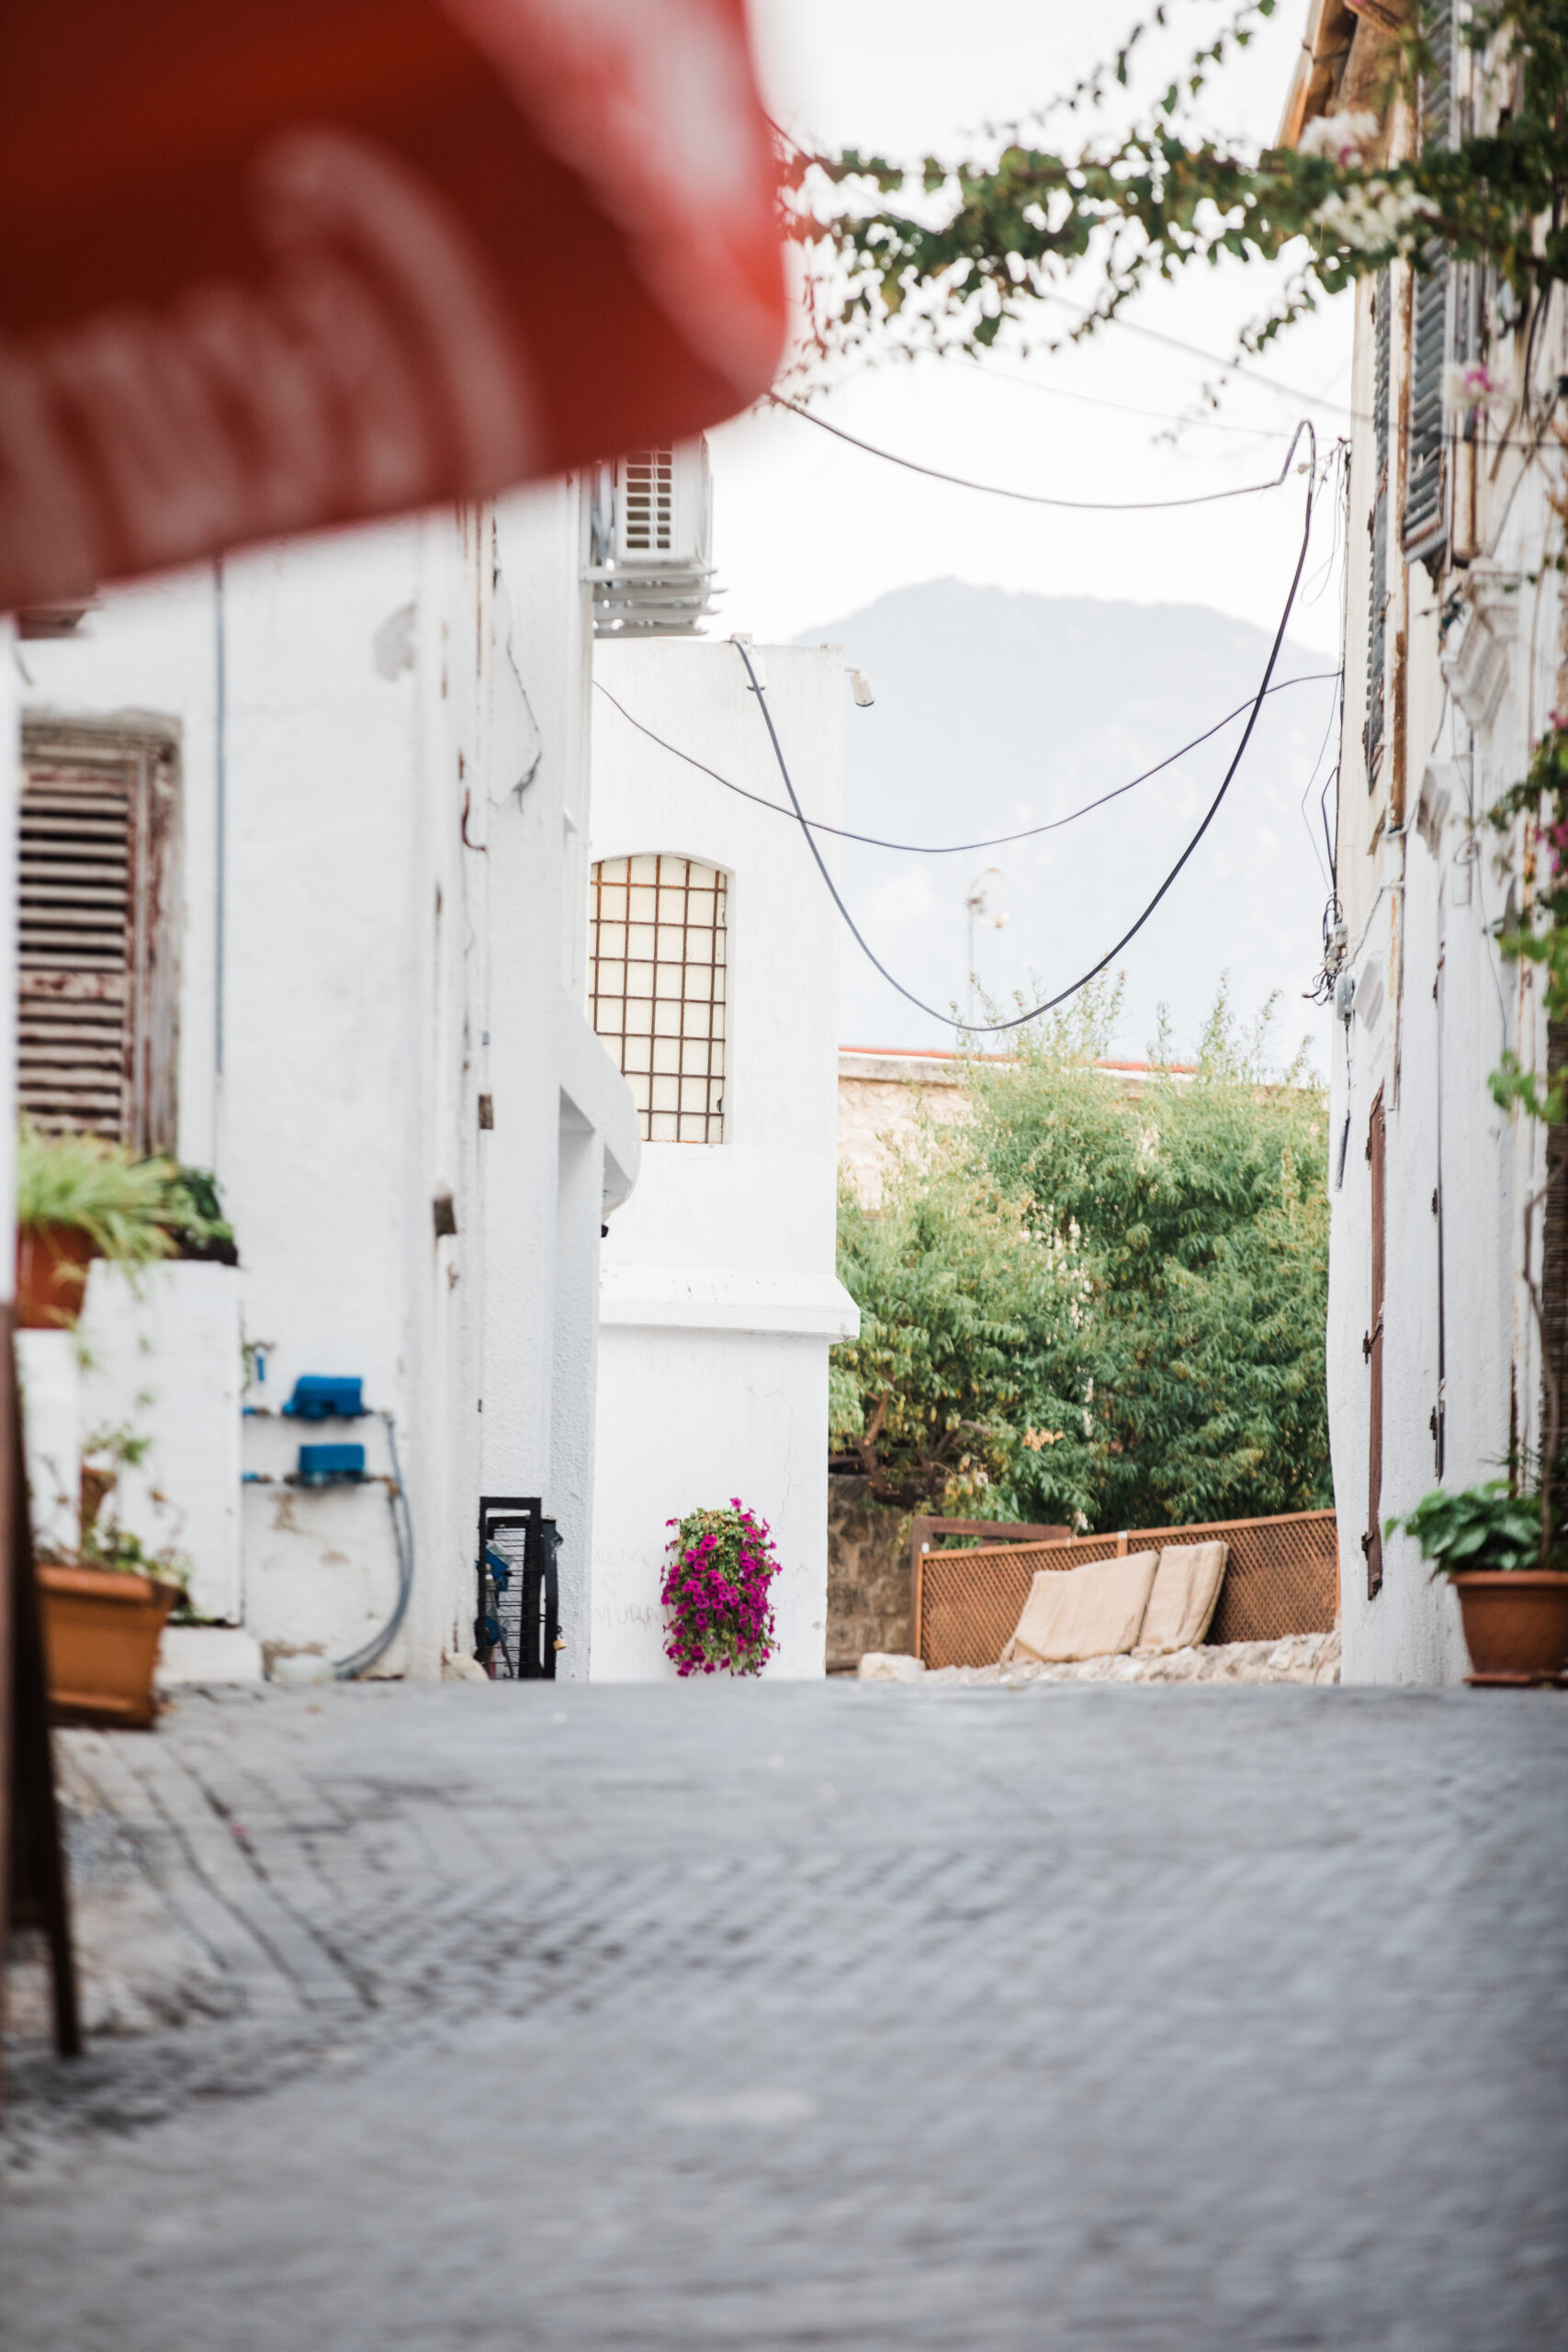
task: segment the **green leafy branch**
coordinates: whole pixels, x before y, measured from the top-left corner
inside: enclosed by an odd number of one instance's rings
[[[1503,57],[1510,96],[1492,128],[1393,164],[1384,159],[1384,124],[1396,96],[1412,102],[1436,62],[1419,29],[1386,35],[1379,109],[1314,122],[1296,147],[1260,152],[1195,133],[1185,118],[1214,70],[1248,41],[1275,0],[1247,0],[1215,40],[1195,51],[1133,129],[1085,141],[1046,139],[1047,114],[996,130],[992,153],[967,159],[798,153],[789,169],[796,234],[818,254],[814,301],[818,357],[939,348],[979,353],[1010,323],[1031,322],[1078,264],[1094,259],[1100,276],[1095,301],[1063,339],[1077,339],[1112,315],[1150,278],[1169,280],[1194,263],[1272,261],[1299,245],[1303,265],[1275,310],[1244,334],[1243,347],[1257,352],[1294,318],[1398,257],[1425,273],[1439,255],[1490,263],[1521,304],[1568,274],[1563,180],[1568,174],[1568,0],[1505,0],[1473,10],[1461,36],[1470,48]],[[1101,109],[1112,87],[1126,87],[1140,42],[1169,21],[1163,6],[1062,103],[1071,119]]]

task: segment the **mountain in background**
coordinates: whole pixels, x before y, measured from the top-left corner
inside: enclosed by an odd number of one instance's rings
[[[875,706],[846,709],[845,825],[904,842],[946,843],[981,839],[1058,818],[1155,765],[1256,695],[1273,633],[1202,607],[1021,594],[948,579],[895,591],[846,618],[799,633],[798,644],[836,643],[872,677]],[[1318,968],[1328,880],[1319,799],[1337,754],[1336,692],[1329,658],[1286,641],[1275,679],[1321,678],[1269,695],[1221,811],[1149,922],[1111,967],[1127,979],[1117,1053],[1142,1059],[1168,1006],[1179,1057],[1190,1054],[1225,974],[1234,1009],[1248,1021],[1280,990],[1273,1046],[1282,1059],[1309,1034],[1321,1068],[1326,1015],[1302,1001]],[[1080,820],[1026,842],[924,858],[842,844],[840,888],[870,944],[897,978],[941,1012],[967,1003],[967,892],[985,868],[1000,868],[1007,927],[976,932],[980,987],[1008,1012],[1063,988],[1102,957],[1153,896],[1201,821],[1243,734],[1245,713],[1157,775]],[[908,1005],[844,938],[840,1037],[862,1046],[951,1045],[953,1027]]]

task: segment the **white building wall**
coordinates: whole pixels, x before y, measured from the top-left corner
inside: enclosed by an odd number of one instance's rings
[[[551,1511],[561,1486],[569,1670],[585,1670],[597,1249],[604,1197],[620,1200],[636,1177],[637,1142],[629,1096],[560,984],[577,899],[568,913],[569,808],[583,804],[582,621],[576,490],[564,484],[505,502],[249,554],[222,567],[107,597],[75,638],[28,644],[28,709],[78,720],[134,708],[172,725],[180,741],[184,826],[179,1130],[181,1158],[216,1169],[241,1248],[239,1300],[249,1355],[239,1611],[268,1652],[346,1656],[385,1622],[397,1588],[396,1550],[386,1484],[310,1492],[283,1483],[302,1440],[363,1440],[373,1474],[392,1467],[383,1422],[305,1425],[276,1414],[300,1373],[357,1374],[374,1413],[392,1416],[413,1521],[417,1574],[404,1630],[378,1670],[436,1673],[445,1650],[472,1648],[475,1512],[481,1489],[537,1493]],[[586,1136],[563,1195],[557,1137],[564,1115]],[[210,1601],[222,1579],[209,1547],[197,1561],[197,1593]],[[449,1193],[457,1231],[438,1237],[433,1202]],[[167,1442],[152,1474],[173,1493]],[[492,1100],[494,1128],[479,1129],[479,1096]]]
[[[1495,934],[1523,852],[1486,825],[1490,806],[1523,775],[1555,695],[1560,638],[1559,581],[1540,561],[1552,526],[1539,471],[1508,452],[1474,478],[1468,451],[1452,448],[1454,566],[1436,591],[1424,567],[1405,567],[1399,551],[1402,436],[1391,435],[1389,654],[1384,759],[1370,790],[1362,752],[1370,560],[1365,524],[1374,488],[1370,435],[1358,425],[1351,474],[1347,594],[1347,691],[1340,786],[1338,865],[1357,1010],[1337,1034],[1332,1080],[1329,1388],[1347,1681],[1454,1682],[1469,1669],[1454,1596],[1402,1534],[1384,1541],[1382,1590],[1370,1599],[1362,1540],[1369,1522],[1369,1375],[1362,1345],[1369,1328],[1371,1240],[1367,1119],[1381,1086],[1388,1122],[1382,1517],[1405,1512],[1438,1483],[1452,1490],[1501,1474],[1512,1445],[1532,1450],[1540,1442],[1540,1347],[1523,1274],[1525,1208],[1544,1180],[1543,1136],[1539,1123],[1497,1110],[1486,1083],[1508,1046],[1543,1071],[1546,1030],[1530,967],[1502,960]],[[1359,294],[1354,404],[1363,417],[1372,409],[1371,289]],[[1544,378],[1564,365],[1560,320],[1541,337],[1537,367]],[[1408,352],[1395,332],[1392,415],[1402,415]],[[1541,1221],[1533,1217],[1532,1266],[1540,1269]],[[1347,1113],[1349,1124],[1342,1184],[1336,1182]],[[1442,1411],[1441,1477],[1433,1417]]]
[[[838,918],[795,823],[740,797],[638,734],[602,694],[593,700],[592,861],[656,851],[720,866],[728,877],[725,1140],[717,1145],[645,1143],[637,1193],[612,1222],[602,1282],[593,1591],[593,1674],[613,1679],[670,1677],[659,1597],[671,1518],[739,1496],[771,1524],[782,1567],[773,1590],[779,1646],[767,1672],[794,1677],[821,1674],[826,1652],[827,1360],[831,1340],[854,1334],[859,1317],[835,1275]],[[785,797],[760,710],[732,645],[683,639],[661,643],[599,642],[594,674],[638,720],[750,791],[775,802]],[[839,821],[845,690],[840,650],[767,649],[761,657],[773,718],[807,813]]]

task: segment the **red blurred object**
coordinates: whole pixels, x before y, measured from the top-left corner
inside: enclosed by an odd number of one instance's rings
[[[768,388],[784,337],[784,303],[771,149],[752,76],[739,0],[7,0],[0,37],[0,608],[47,602],[262,538],[488,492],[643,443],[691,436]]]

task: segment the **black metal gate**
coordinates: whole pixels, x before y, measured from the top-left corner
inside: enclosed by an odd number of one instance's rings
[[[558,1535],[555,1521],[543,1517],[540,1498],[482,1497],[479,1507],[478,1609],[475,1628],[475,1655],[494,1679],[555,1679],[559,1647],[558,1563]]]

